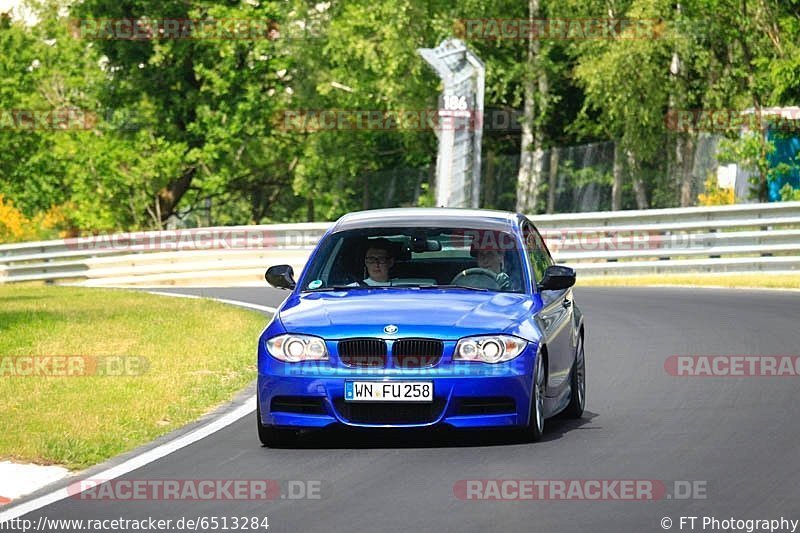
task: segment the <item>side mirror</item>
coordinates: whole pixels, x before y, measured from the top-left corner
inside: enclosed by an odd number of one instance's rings
[[[543,277],[537,286],[539,290],[562,290],[573,286],[576,281],[576,273],[572,268],[561,265],[551,265],[546,269]]]
[[[266,281],[273,287],[284,289],[295,289],[296,283],[293,277],[293,268],[289,265],[277,265],[271,267],[266,271],[265,276]]]

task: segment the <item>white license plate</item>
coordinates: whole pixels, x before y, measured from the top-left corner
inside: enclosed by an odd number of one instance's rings
[[[393,381],[389,382],[383,381],[345,381],[345,400],[354,402],[363,401],[412,402],[433,402],[433,381]]]

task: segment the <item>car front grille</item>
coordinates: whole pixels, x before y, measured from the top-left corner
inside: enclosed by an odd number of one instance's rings
[[[382,367],[386,366],[387,352],[387,345],[385,341],[381,339],[373,339],[366,338],[362,339],[349,339],[338,341],[338,352],[340,360],[345,364],[349,366],[360,367]]]
[[[436,399],[430,403],[361,402],[347,402],[342,399],[334,400],[335,408],[343,419],[353,423],[377,425],[405,425],[431,423],[439,418],[446,403],[446,399]]]
[[[402,339],[395,341],[392,347],[392,357],[394,366],[402,368],[422,368],[435,366],[440,360],[442,356],[444,345],[442,341],[431,339]]]

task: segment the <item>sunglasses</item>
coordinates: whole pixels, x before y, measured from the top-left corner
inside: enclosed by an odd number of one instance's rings
[[[365,259],[365,263],[371,265],[381,264],[382,265],[388,264],[391,258],[389,257],[367,256]]]

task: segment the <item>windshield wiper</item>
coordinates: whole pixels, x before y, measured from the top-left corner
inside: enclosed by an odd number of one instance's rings
[[[322,287],[314,289],[305,289],[300,292],[328,292],[344,290],[358,289],[363,287],[356,286],[334,285],[335,286]]]
[[[379,289],[387,288],[391,288],[391,286],[381,286],[359,285],[334,285],[332,286],[322,287],[315,289],[306,289],[300,292],[326,292],[348,290]]]
[[[429,285],[414,285],[413,288],[426,289],[442,289],[455,288],[475,291],[484,292],[489,292],[489,289],[485,288],[474,287],[458,285],[446,284],[441,285],[435,284]]]

